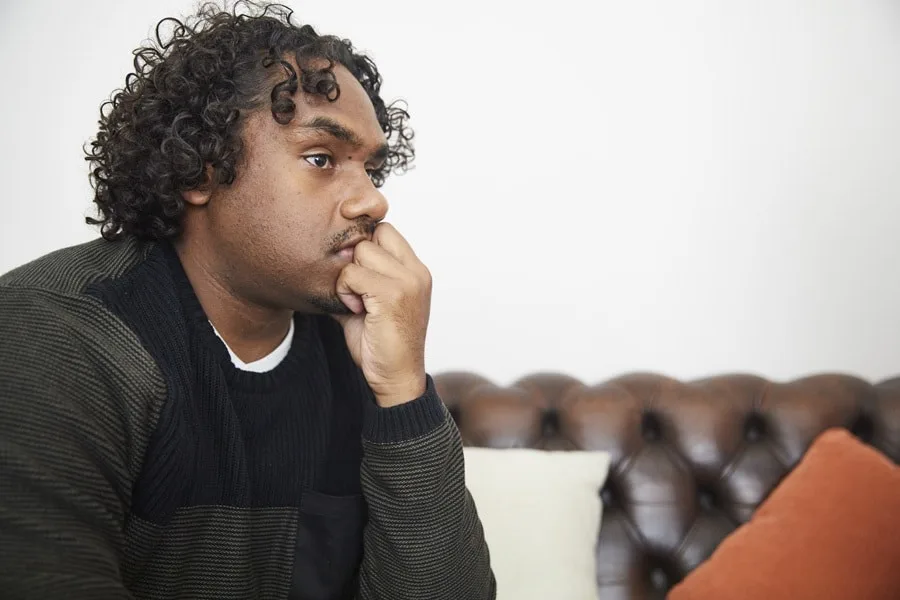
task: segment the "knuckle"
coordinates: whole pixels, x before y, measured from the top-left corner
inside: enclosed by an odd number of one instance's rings
[[[433,282],[433,276],[430,270],[424,265],[422,265],[421,275],[423,283],[427,289],[431,289]]]
[[[373,243],[367,240],[363,240],[354,246],[353,253],[353,262],[359,265],[359,261],[365,259],[369,254],[372,250]]]
[[[346,265],[341,271],[337,280],[346,283],[352,280],[357,279],[359,272],[363,268],[354,262]]]

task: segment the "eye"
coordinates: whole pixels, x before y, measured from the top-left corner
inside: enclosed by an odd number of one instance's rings
[[[387,161],[380,160],[371,165],[367,165],[366,171],[370,178],[372,178],[378,175],[384,175],[385,171],[388,167]]]
[[[332,166],[332,160],[330,156],[326,154],[316,154],[303,157],[308,163],[315,167],[320,169],[324,169]]]

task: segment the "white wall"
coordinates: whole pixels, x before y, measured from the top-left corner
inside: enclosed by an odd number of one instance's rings
[[[900,3],[889,0],[647,0],[638,2],[565,0],[532,4],[507,0],[428,2],[417,0],[366,2],[294,2],[300,19],[352,39],[376,59],[386,78],[385,93],[409,100],[418,137],[417,170],[388,184],[394,221],[435,273],[436,286],[428,349],[430,370],[475,369],[503,383],[532,370],[559,370],[593,381],[631,370],[653,370],[688,378],[726,371],[748,371],[783,379],[823,370],[846,371],[875,379],[900,373],[900,151]],[[80,146],[93,136],[99,103],[124,81],[132,51],[159,18],[191,10],[186,0],[113,0],[20,2],[8,4],[0,28],[0,129],[3,133],[0,272],[59,246],[95,237],[83,222],[91,196]]]

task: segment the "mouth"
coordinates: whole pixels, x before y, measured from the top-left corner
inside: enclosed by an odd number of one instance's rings
[[[335,252],[338,257],[352,263],[354,255],[354,250],[357,244],[368,239],[367,237],[361,236],[350,240],[341,245]]]

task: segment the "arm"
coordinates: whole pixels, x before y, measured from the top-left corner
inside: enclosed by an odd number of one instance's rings
[[[493,600],[496,587],[482,528],[471,496],[465,487],[463,451],[458,430],[437,394],[429,377],[425,394],[412,402],[385,409],[372,405],[366,417],[361,478],[369,509],[369,521],[365,534],[364,558],[360,575],[360,600],[399,600],[427,598],[437,600]]]
[[[119,485],[127,472],[121,418],[112,402],[107,400],[105,383],[99,379],[71,321],[50,299],[17,289],[0,289],[0,541],[0,589],[4,598],[45,600],[64,599],[122,599],[130,597],[120,579],[118,550],[122,548],[126,492]]]
[[[362,484],[369,506],[369,521],[365,535],[364,556],[360,574],[361,600],[401,600],[427,598],[437,600],[494,600],[495,584],[482,529],[472,498],[465,487],[464,460],[459,433],[424,369],[425,336],[430,312],[431,276],[404,238],[391,225],[381,222],[375,230],[372,240],[360,242],[354,249],[354,260],[343,268],[336,285],[338,295],[352,314],[338,316],[352,359],[360,369],[375,399],[367,404],[363,435]]]

